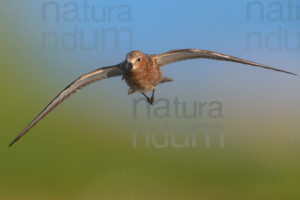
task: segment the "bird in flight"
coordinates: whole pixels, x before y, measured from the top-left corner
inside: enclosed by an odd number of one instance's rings
[[[205,50],[195,49],[181,49],[179,50],[174,50],[159,54],[145,54],[140,51],[132,51],[128,53],[125,60],[119,64],[107,67],[100,68],[96,70],[81,76],[74,81],[58,94],[31,123],[8,145],[11,146],[23,136],[51,111],[66,99],[82,88],[92,83],[100,80],[117,76],[122,76],[122,81],[124,78],[129,88],[128,93],[129,95],[136,92],[140,92],[146,99],[149,104],[153,105],[154,101],[154,91],[158,84],[174,81],[167,77],[163,76],[160,67],[171,63],[184,60],[201,58],[234,62],[259,67],[289,74],[296,75],[296,74],[290,72],[245,60],[220,53]],[[152,92],[151,98],[144,93],[149,93]]]

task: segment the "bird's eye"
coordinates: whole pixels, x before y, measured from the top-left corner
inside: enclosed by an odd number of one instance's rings
[[[140,58],[138,58],[137,61],[140,61]]]

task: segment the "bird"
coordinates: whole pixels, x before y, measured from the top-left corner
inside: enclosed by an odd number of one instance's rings
[[[83,75],[78,78],[70,84],[57,95],[32,121],[9,145],[10,147],[23,136],[51,111],[73,94],[82,88],[97,81],[118,76],[122,76],[122,80],[126,82],[129,87],[128,95],[138,92],[144,96],[149,104],[153,105],[154,101],[154,93],[157,86],[163,83],[172,82],[172,79],[162,75],[161,67],[168,64],[189,59],[196,59],[200,58],[234,62],[247,65],[263,68],[274,71],[281,72],[293,75],[297,75],[297,74],[276,68],[271,67],[224,54],[206,50],[196,49],[178,49],[159,54],[146,54],[138,50],[129,52],[126,56],[125,60],[119,64],[106,67],[103,67]],[[151,98],[145,94],[152,92]]]

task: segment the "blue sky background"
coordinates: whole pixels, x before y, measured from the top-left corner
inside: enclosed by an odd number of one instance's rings
[[[42,20],[42,5],[47,2],[19,4],[13,1],[7,1],[2,9],[9,22],[11,39],[24,45],[26,52],[22,48],[20,54],[27,53],[29,57],[40,60],[40,66],[33,68],[29,66],[23,66],[22,70],[29,71],[42,79],[47,87],[62,88],[76,77],[82,74],[100,67],[117,63],[123,60],[128,51],[135,49],[148,53],[159,53],[173,49],[188,48],[197,48],[211,50],[225,53],[297,73],[299,69],[297,65],[299,51],[299,21],[296,17],[296,11],[290,12],[287,7],[288,1],[243,1],[233,2],[212,0],[214,1],[162,1],[146,1],[142,3],[138,1],[113,1],[87,1],[87,5],[96,7],[96,14],[101,16],[106,11],[106,19],[102,22],[85,22],[83,17],[84,13],[83,8],[84,1],[70,2],[79,7],[78,11],[80,22],[70,22],[63,20],[63,14],[69,9],[68,5],[69,1],[52,1],[59,7],[60,22],[55,21],[56,11],[51,7],[47,7],[46,20]],[[232,103],[232,98],[239,102],[251,100],[258,101],[268,100],[271,94],[274,101],[286,97],[285,101],[291,101],[296,102],[292,91],[296,91],[299,81],[294,77],[279,73],[231,63],[202,60],[193,60],[174,64],[164,68],[163,72],[176,81],[168,86],[162,86],[158,91],[158,96],[183,96],[188,99],[199,98],[230,100]],[[47,44],[46,50],[42,50],[42,34],[50,31],[57,34],[61,43],[63,34],[73,31],[75,27],[83,30],[85,34],[91,36],[94,30],[98,30],[101,38],[101,29],[127,27],[132,33],[132,48],[129,44],[127,35],[122,35],[119,49],[114,49],[114,43],[113,34],[109,34],[105,41],[107,42],[105,50],[86,51],[78,48],[71,52],[65,51],[59,44],[59,50],[53,49],[51,42]],[[285,37],[282,32],[280,39],[282,47],[278,51],[273,51],[265,44],[269,34],[277,32],[280,27],[288,32],[289,45],[298,46],[297,50],[289,50],[285,48]],[[102,91],[109,91],[115,99],[130,100],[125,94],[127,86],[118,79],[107,83]],[[258,49],[258,40],[252,38],[250,42],[251,48],[247,48],[247,33],[258,32],[262,38],[262,49]],[[131,20],[126,22],[121,21],[119,17],[121,6],[128,6]],[[278,9],[282,9],[283,20],[271,20],[269,14],[276,18],[277,14],[271,14]],[[88,45],[93,43],[94,37],[85,36],[85,41]],[[270,47],[278,45],[277,39],[270,38]],[[109,8],[113,6],[117,7],[109,15]],[[293,23],[288,20],[288,15],[292,15]],[[300,1],[291,1],[294,6]],[[255,4],[249,9],[247,8],[251,3]],[[260,18],[263,11],[264,22]],[[96,92],[90,89],[89,94]],[[56,83],[52,83],[55,76]],[[246,19],[249,14],[250,21]],[[107,20],[111,15],[111,21]],[[92,14],[90,9],[88,14]],[[115,84],[119,86],[110,86]]]
[[[272,21],[268,19],[268,14],[278,5],[269,6],[276,3],[283,8],[283,13],[285,20],[289,14],[286,1],[240,1],[232,3],[228,1],[191,1],[187,3],[183,1],[150,1],[146,2],[132,1],[128,2],[120,1],[86,1],[91,6],[95,6],[97,13],[101,15],[104,8],[107,13],[110,6],[116,6],[111,15],[111,22],[106,19],[103,23],[91,22],[67,22],[61,19],[58,23],[54,21],[55,13],[53,7],[47,10],[47,21],[42,22],[42,2],[21,4],[13,1],[6,1],[2,9],[11,29],[10,34],[17,41],[25,44],[31,55],[45,62],[39,69],[43,73],[50,72],[59,76],[59,80],[70,80],[77,75],[84,73],[95,68],[91,66],[105,66],[122,61],[129,50],[138,49],[148,53],[160,53],[171,49],[188,48],[197,48],[217,51],[269,65],[286,69],[297,73],[296,59],[300,49],[289,51],[284,47],[277,51],[272,51],[263,44],[264,50],[257,50],[257,39],[252,39],[250,43],[251,49],[247,49],[247,32],[260,32],[264,43],[268,34],[277,31],[279,27],[288,31],[291,44],[299,44],[297,22],[281,21]],[[198,60],[179,63],[167,67],[164,71],[178,81],[173,84],[180,91],[185,87],[191,86],[192,84],[210,86],[231,79],[237,82],[247,79],[252,80],[259,75],[256,81],[259,85],[269,81],[278,86],[282,85],[288,76],[281,74],[230,63]],[[128,27],[132,32],[132,49],[127,42],[121,42],[119,50],[115,50],[112,35],[108,37],[106,50],[90,51],[84,51],[79,49],[69,52],[62,50],[55,51],[48,42],[47,50],[42,50],[42,33],[54,31],[60,37],[65,33],[73,31],[74,27],[84,30],[87,35],[91,35],[95,29]],[[128,22],[123,22],[118,19],[119,12],[118,8],[123,5],[129,6],[132,20]],[[250,10],[250,23],[247,19],[247,3],[256,2],[263,6],[265,21],[260,20],[260,8],[253,6]],[[59,7],[61,17],[67,9],[65,7],[69,1],[54,1]],[[80,7],[78,12],[82,21],[84,12],[81,7],[84,1],[75,1],[76,5]],[[94,38],[84,37],[87,43],[92,44]],[[271,46],[276,45],[274,40],[270,40]],[[284,35],[280,38],[284,45]],[[126,36],[122,36],[121,39],[128,40]],[[292,1],[294,5],[299,1]],[[247,90],[247,84],[244,89]],[[283,81],[275,81],[279,79]]]

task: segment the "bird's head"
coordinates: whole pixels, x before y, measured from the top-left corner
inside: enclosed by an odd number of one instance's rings
[[[144,63],[146,58],[145,54],[140,51],[132,51],[127,54],[125,63],[124,68],[124,75],[133,70],[133,71],[140,68],[143,64]]]

